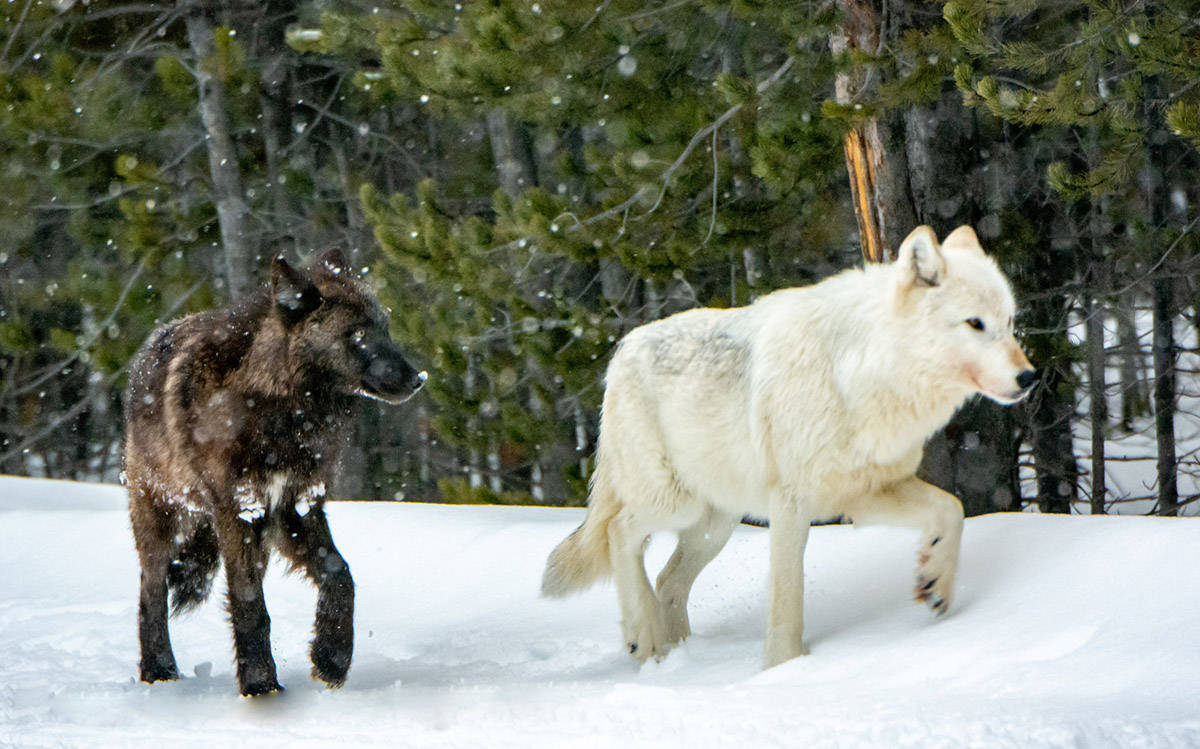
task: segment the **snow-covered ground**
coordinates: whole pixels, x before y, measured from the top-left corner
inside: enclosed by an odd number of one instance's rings
[[[799,746],[1024,747],[1200,747],[1200,583],[1200,520],[1000,514],[967,520],[957,602],[943,620],[909,600],[916,535],[901,530],[831,526],[813,529],[807,559],[807,638],[812,655],[762,672],[767,533],[744,526],[697,582],[692,607],[693,637],[664,661],[640,667],[621,651],[614,591],[608,585],[564,601],[537,597],[545,554],[582,518],[582,510],[341,502],[328,507],[335,537],[359,584],[355,662],[345,688],[330,692],[309,679],[306,646],[315,594],[303,581],[272,568],[266,589],[284,694],[252,700],[238,697],[232,674],[231,638],[218,597],[172,626],[175,650],[184,680],[151,686],[136,682],[136,562],[120,487],[0,477],[0,746],[315,745],[429,747],[795,747]],[[663,563],[671,541],[661,537],[650,548],[651,565]]]

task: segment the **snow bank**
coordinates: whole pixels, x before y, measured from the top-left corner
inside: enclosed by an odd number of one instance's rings
[[[172,635],[183,681],[149,686],[136,681],[137,566],[120,488],[0,477],[0,745],[212,745],[300,746],[327,743],[416,747],[1043,746],[1200,747],[1200,649],[1193,631],[1200,620],[1200,522],[1178,519],[999,515],[967,520],[958,597],[951,614],[940,621],[909,599],[916,534],[883,528],[819,527],[811,533],[807,562],[808,657],[761,672],[767,556],[766,532],[744,526],[697,582],[692,604],[694,637],[662,662],[640,668],[621,651],[615,596],[610,585],[561,602],[537,597],[544,555],[583,517],[580,510],[347,503],[328,507],[335,536],[358,581],[356,654],[345,688],[330,692],[309,679],[306,651],[315,592],[274,566],[266,582],[275,653],[286,693],[256,700],[238,698],[233,678],[231,639],[219,599],[173,624]],[[669,553],[670,538],[653,543],[649,563],[661,564]]]

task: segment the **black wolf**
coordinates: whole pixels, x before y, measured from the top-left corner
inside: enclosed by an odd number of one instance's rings
[[[427,376],[414,370],[389,338],[387,314],[364,281],[351,273],[339,250],[332,250],[317,260],[310,274],[300,273],[279,257],[273,261],[271,282],[246,301],[224,309],[194,314],[160,327],[149,337],[133,361],[125,404],[124,479],[128,487],[132,525],[141,571],[139,612],[140,678],[147,682],[178,678],[167,625],[168,588],[174,614],[194,606],[208,597],[218,565],[224,562],[240,692],[246,696],[279,690],[269,637],[270,622],[263,598],[262,579],[271,546],[319,587],[311,651],[312,675],[335,687],[344,683],[352,656],[354,586],[347,564],[334,546],[323,510],[326,490],[360,396],[397,404],[415,394]]]

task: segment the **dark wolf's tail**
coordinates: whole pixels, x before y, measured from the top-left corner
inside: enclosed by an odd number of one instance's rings
[[[216,570],[220,561],[218,542],[214,527],[209,523],[203,523],[190,537],[177,547],[178,554],[168,567],[167,581],[171,599],[171,615],[174,616],[192,609],[207,599],[211,591]]]
[[[611,575],[611,566],[608,536],[609,524],[622,507],[616,497],[610,490],[600,467],[594,475],[590,493],[588,513],[583,523],[577,528],[552,551],[548,558],[542,581],[542,595],[550,597],[559,597],[582,590],[600,579]]]

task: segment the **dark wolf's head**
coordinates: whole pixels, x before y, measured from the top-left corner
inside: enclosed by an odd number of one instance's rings
[[[271,284],[273,311],[287,332],[290,364],[320,386],[393,404],[406,400],[422,388],[427,376],[424,371],[418,372],[408,363],[389,335],[387,313],[367,283],[351,271],[341,252],[335,248],[318,257],[309,275],[295,270],[280,256],[273,261]]]

